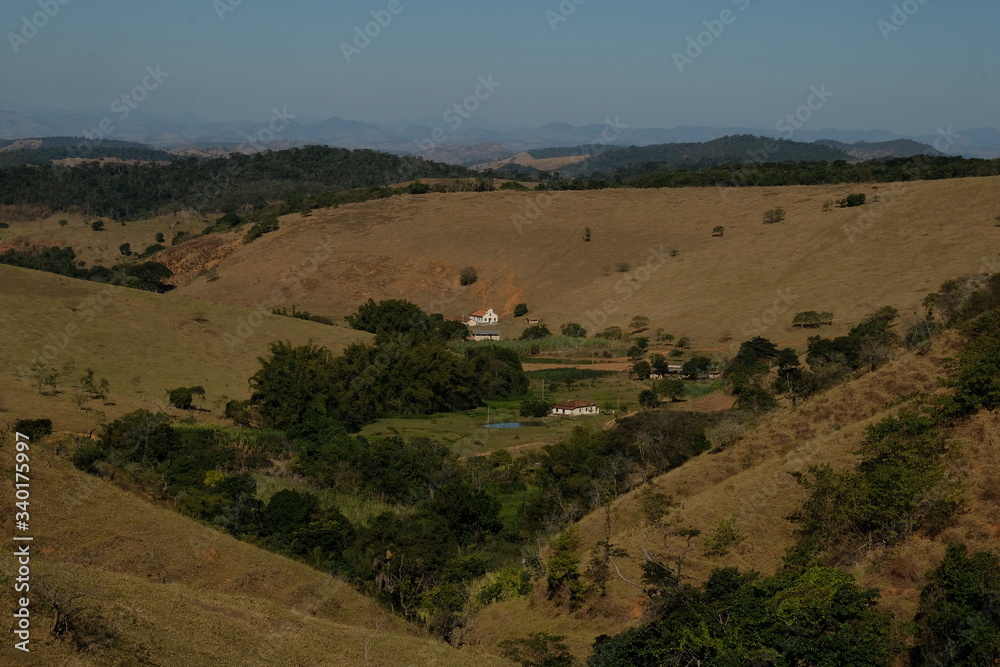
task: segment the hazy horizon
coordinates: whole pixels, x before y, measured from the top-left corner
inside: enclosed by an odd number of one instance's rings
[[[537,127],[554,121],[586,126],[614,116],[633,127],[717,126],[770,129],[802,108],[797,121],[807,129],[888,130],[898,134],[928,135],[942,128],[997,127],[1000,49],[989,30],[1000,22],[1000,6],[980,0],[963,3],[963,9],[928,0],[864,3],[859,0],[805,7],[787,0],[766,5],[756,0],[722,0],[690,7],[636,1],[625,7],[595,0],[519,1],[471,6],[448,0],[427,5],[409,0],[379,0],[328,5],[312,0],[274,7],[238,0],[181,0],[166,6],[99,0],[86,4],[68,0],[13,0],[0,9],[5,44],[0,49],[0,98],[20,105],[106,113],[123,99],[136,112],[217,122],[268,118],[275,108],[318,120],[334,116],[386,125],[458,114],[473,126]]]

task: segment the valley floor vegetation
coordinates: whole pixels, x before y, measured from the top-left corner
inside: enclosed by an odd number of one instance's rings
[[[197,426],[141,409],[105,425],[96,440],[81,439],[71,455],[79,469],[121,482],[243,540],[291,556],[349,581],[407,619],[423,625],[456,647],[462,644],[483,607],[543,590],[556,613],[573,613],[600,599],[625,558],[642,563],[642,581],[629,582],[646,597],[644,624],[596,641],[589,665],[887,665],[906,658],[916,665],[986,665],[1000,656],[1000,564],[996,555],[953,545],[924,588],[916,621],[907,628],[876,608],[879,592],[860,587],[844,568],[865,552],[886,548],[914,534],[938,535],[962,512],[965,492],[946,466],[953,447],[948,431],[979,412],[1000,409],[1000,274],[987,278],[951,281],[925,300],[925,318],[901,334],[895,309],[882,307],[838,339],[811,337],[805,359],[760,337],[744,342],[725,369],[725,380],[737,403],[730,413],[702,414],[662,408],[658,399],[606,429],[576,429],[568,439],[515,457],[505,450],[462,459],[431,438],[360,437],[359,429],[387,415],[418,415],[464,410],[494,398],[522,401],[530,415],[533,399],[517,353],[498,345],[469,346],[457,354],[447,346],[465,336],[464,326],[430,314],[405,301],[368,302],[347,320],[352,327],[375,334],[374,343],[351,345],[338,357],[322,347],[275,342],[250,381],[252,398],[225,406],[233,426]],[[755,419],[780,405],[807,401],[812,395],[885,364],[902,346],[919,355],[948,327],[965,340],[939,396],[914,396],[902,413],[871,426],[859,446],[857,467],[840,472],[818,465],[796,476],[809,497],[794,517],[799,539],[773,575],[719,568],[700,584],[690,582],[684,567],[697,533],[672,519],[676,501],[647,487],[647,481],[707,451],[729,447]],[[611,542],[614,501],[637,490],[649,546],[633,554]],[[502,645],[508,656],[526,665],[573,665],[560,637],[541,633]],[[584,560],[573,524],[592,511],[606,516],[606,536]],[[720,525],[705,543],[721,553],[743,538],[732,522]],[[670,384],[652,383],[654,396],[673,395]]]

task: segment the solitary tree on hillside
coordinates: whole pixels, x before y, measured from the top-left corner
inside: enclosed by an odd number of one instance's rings
[[[514,317],[520,317],[528,313],[528,306],[524,303],[520,303],[515,306],[513,313]]]
[[[648,317],[641,315],[637,315],[632,318],[629,324],[630,328],[634,331],[640,331],[646,329],[649,325],[650,321]]]
[[[724,226],[718,225],[713,228],[713,237],[724,237]]]

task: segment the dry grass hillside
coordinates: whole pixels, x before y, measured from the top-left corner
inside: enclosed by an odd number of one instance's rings
[[[794,525],[786,519],[800,508],[807,495],[790,474],[825,462],[840,471],[857,463],[854,453],[868,425],[899,412],[911,393],[939,391],[936,379],[943,374],[943,359],[956,351],[953,343],[939,342],[927,356],[905,355],[877,371],[791,407],[782,408],[745,433],[737,443],[720,452],[702,455],[653,481],[655,490],[672,496],[681,505],[672,513],[678,527],[693,527],[702,531],[686,561],[685,571],[693,581],[702,581],[713,568],[730,566],[771,574],[779,565],[786,549],[794,543]],[[964,482],[969,504],[955,526],[933,539],[918,534],[894,548],[867,553],[852,569],[862,585],[882,590],[881,606],[906,620],[915,614],[925,573],[939,564],[948,542],[964,542],[972,549],[996,549],[1000,541],[1000,499],[995,482],[1000,473],[1000,426],[996,415],[982,415],[951,433],[957,452],[951,473]],[[486,642],[497,642],[541,629],[564,636],[577,656],[589,655],[594,638],[602,634],[613,634],[642,621],[644,593],[614,576],[607,597],[570,616],[545,599],[544,582],[538,585],[532,598],[488,607],[479,620],[479,631]],[[646,532],[635,491],[619,498],[613,505],[612,544],[639,555]],[[706,555],[705,540],[720,522],[734,517],[743,539],[724,557]],[[579,553],[585,564],[595,543],[605,539],[605,513],[599,510],[588,515],[578,525],[582,546]],[[616,559],[623,575],[634,582],[640,582],[639,560]],[[684,545],[674,537],[670,547],[678,554]]]
[[[164,261],[182,267],[191,253],[208,257],[214,271],[201,277],[192,266],[181,272],[190,279],[175,294],[243,306],[267,299],[274,286],[295,277],[314,257],[317,268],[286,291],[287,302],[331,317],[350,313],[365,299],[407,298],[432,311],[460,315],[488,305],[509,318],[516,303],[527,302],[532,314],[555,326],[574,321],[590,329],[626,324],[636,313],[649,316],[652,327],[694,337],[696,347],[722,349],[718,341],[727,333],[739,341],[760,333],[782,344],[803,344],[810,332],[790,328],[793,313],[805,310],[832,311],[836,322],[824,335],[841,333],[877,306],[892,304],[906,314],[917,311],[921,299],[948,278],[1000,268],[1000,228],[993,226],[1000,207],[996,195],[1000,177],[879,186],[859,185],[726,189],[615,190],[553,193],[535,192],[457,193],[397,197],[283,218],[281,229],[246,246],[226,246],[225,238],[177,246]],[[862,207],[822,212],[824,202],[861,190],[881,200]],[[762,225],[763,211],[780,206],[788,212],[785,222]],[[470,264],[479,270],[476,284],[459,288],[459,272]],[[724,238],[712,238],[715,225],[725,226]],[[592,242],[583,242],[584,228],[590,228]],[[629,272],[617,272],[619,263],[629,264]]]
[[[257,358],[266,354],[269,343],[284,339],[300,345],[312,340],[335,351],[369,336],[349,329],[268,314],[249,309],[98,284],[9,266],[0,266],[0,375],[4,385],[0,392],[0,408],[21,416],[45,416],[53,418],[57,429],[90,430],[97,417],[79,409],[69,388],[90,366],[98,378],[109,379],[112,405],[87,404],[112,418],[136,408],[161,409],[169,387],[202,385],[207,391],[207,406],[226,398],[242,399],[248,397],[248,379],[259,367]],[[39,396],[36,386],[24,377],[37,358],[58,369],[72,361],[76,369],[61,381],[59,396]]]
[[[0,650],[0,664],[50,667],[88,665],[159,665],[172,667],[218,665],[272,666],[374,665],[423,667],[429,665],[509,665],[478,647],[457,650],[409,626],[344,583],[294,561],[263,551],[78,471],[53,452],[55,446],[42,444],[31,447],[33,632],[30,655],[15,651],[7,641]],[[47,635],[53,619],[42,587],[43,579],[61,596],[76,595],[74,620],[85,619],[93,646],[80,653],[72,648],[70,639],[56,640]],[[10,578],[15,573],[12,557],[0,560],[0,573],[5,581],[0,598],[5,609],[14,608]],[[13,483],[13,447],[9,432],[3,432],[1,461],[5,486]],[[13,534],[13,512],[3,512],[0,528],[6,536]],[[3,623],[8,637],[11,617]]]
[[[533,158],[529,152],[522,152],[515,155],[505,158],[480,164],[472,167],[477,170],[498,169],[511,164],[535,168],[544,171],[557,170],[563,167],[580,162],[589,158],[589,155],[582,155],[553,158]]]
[[[181,231],[197,235],[207,226],[211,224],[206,217],[188,215],[166,216],[135,222],[129,222],[124,225],[103,218],[104,231],[94,231],[91,226],[91,218],[75,213],[59,213],[40,217],[31,211],[18,212],[16,207],[0,207],[0,218],[11,217],[10,228],[0,230],[0,251],[30,245],[36,247],[73,246],[78,258],[87,262],[88,266],[99,265],[111,266],[125,261],[118,248],[124,243],[129,243],[133,252],[137,254],[145,251],[147,247],[156,244],[156,234],[161,233],[164,237],[163,245],[169,248],[174,235]],[[66,225],[60,224],[65,219]]]

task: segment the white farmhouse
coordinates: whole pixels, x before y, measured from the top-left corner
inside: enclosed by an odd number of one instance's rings
[[[556,405],[550,410],[550,414],[561,416],[571,416],[592,415],[599,414],[600,410],[597,405],[587,400],[578,399]]]
[[[471,314],[467,323],[470,326],[497,324],[499,323],[499,318],[491,307],[489,310],[477,310]]]

